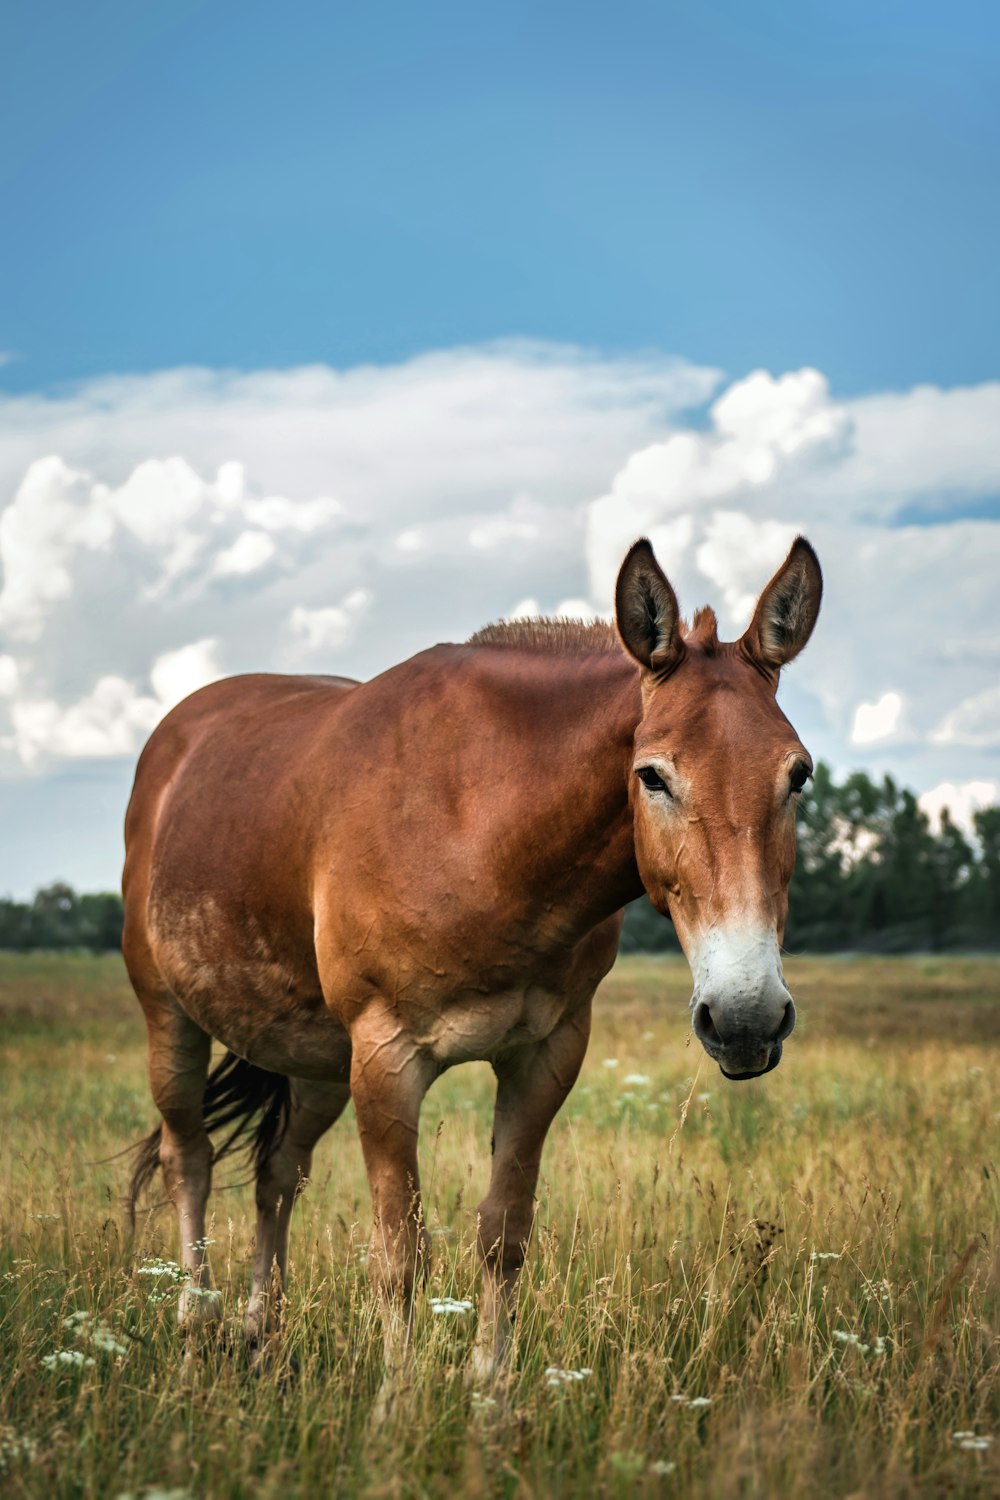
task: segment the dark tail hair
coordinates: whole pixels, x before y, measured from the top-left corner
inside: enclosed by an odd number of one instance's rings
[[[209,1133],[233,1127],[220,1145],[213,1149],[213,1164],[235,1151],[243,1151],[255,1171],[259,1170],[281,1143],[287,1127],[290,1101],[290,1082],[286,1076],[266,1071],[228,1052],[207,1077],[202,1106],[204,1124]],[[162,1127],[158,1126],[134,1148],[137,1154],[127,1199],[129,1218],[134,1228],[138,1199],[149,1185],[159,1165]]]

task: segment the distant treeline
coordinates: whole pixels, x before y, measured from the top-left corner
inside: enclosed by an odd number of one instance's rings
[[[121,896],[115,892],[78,895],[68,884],[57,882],[38,891],[31,902],[21,903],[8,899],[0,899],[0,949],[19,951],[42,950],[75,950],[108,951],[120,947],[123,922],[123,910]]]
[[[837,785],[822,762],[800,802],[798,859],[790,894],[790,913],[784,946],[791,951],[864,950],[882,952],[1000,948],[1000,806],[975,813],[975,838],[970,841],[945,813],[936,832],[910,792],[887,777],[878,784],[859,771]],[[56,883],[39,891],[29,904],[0,899],[0,950],[111,950],[120,946],[123,906],[117,892],[79,895],[67,884]],[[666,951],[679,949],[673,927],[643,898],[627,908],[622,951]]]
[[[851,951],[893,952],[1000,948],[1000,807],[992,807],[974,814],[975,839],[970,840],[945,813],[936,832],[914,796],[888,776],[879,783],[858,771],[838,785],[822,762],[802,796],[798,817],[798,859],[791,884],[785,946],[790,951]],[[643,897],[627,909],[622,951],[667,951],[679,948],[672,926]]]

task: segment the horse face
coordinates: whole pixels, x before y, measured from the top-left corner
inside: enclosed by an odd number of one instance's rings
[[[636,543],[622,567],[617,590],[617,622],[624,645],[643,667],[643,715],[635,734],[630,793],[639,873],[655,906],[672,919],[694,975],[693,1024],[696,1035],[728,1078],[754,1077],[776,1066],[795,1019],[794,1005],[782,975],[779,950],[787,914],[787,892],[795,858],[795,807],[813,765],[775,699],[778,672],[806,643],[818,613],[822,583],[817,560],[801,538],[760,598],[751,626],[739,643],[719,643],[713,612],[700,611],[688,632],[681,627],[674,592],[658,567],[648,543]]]

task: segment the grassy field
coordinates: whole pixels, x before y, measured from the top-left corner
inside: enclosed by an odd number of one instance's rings
[[[619,963],[598,997],[596,1029],[582,1079],[550,1135],[540,1186],[536,1242],[523,1280],[512,1401],[502,1417],[462,1383],[473,1314],[419,1312],[417,1376],[399,1425],[373,1434],[366,1421],[380,1374],[380,1337],[363,1267],[370,1207],[350,1115],[323,1141],[293,1228],[287,1349],[299,1366],[252,1377],[240,1356],[213,1350],[185,1368],[173,1321],[178,1286],[171,1273],[146,1274],[178,1253],[171,1212],[143,1215],[133,1243],[120,1206],[128,1161],[98,1162],[144,1133],[154,1118],[144,1080],[144,1030],[117,959],[0,956],[0,1490],[13,1496],[282,1497],[345,1495],[985,1496],[1000,1493],[1000,1152],[1000,962],[974,959],[789,960],[801,1023],[779,1070],[756,1084],[728,1085],[688,1035],[688,972],[680,962],[633,959]],[[422,1162],[428,1220],[435,1234],[430,1294],[475,1298],[472,1211],[487,1181],[492,1075],[478,1064],[446,1074],[424,1105]],[[249,1286],[253,1195],[237,1185],[213,1196],[214,1267],[233,1323]],[[564,1381],[546,1371],[588,1371]]]

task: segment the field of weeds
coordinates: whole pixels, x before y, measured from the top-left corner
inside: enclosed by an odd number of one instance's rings
[[[381,1339],[364,1267],[370,1205],[350,1113],[321,1144],[293,1226],[285,1360],[265,1375],[251,1375],[238,1351],[213,1348],[185,1366],[174,1325],[177,1245],[171,1212],[143,1214],[133,1242],[121,1209],[127,1159],[97,1163],[143,1134],[154,1120],[144,1077],[144,1030],[118,959],[0,957],[0,1491],[15,1496],[184,1497],[360,1495],[992,1496],[1000,1492],[1000,1193],[998,1189],[1000,962],[968,959],[790,960],[786,967],[801,1017],[780,1069],[755,1084],[729,1085],[688,1036],[688,971],[679,961],[623,960],[598,996],[594,1036],[582,1079],[550,1135],[540,1185],[535,1243],[522,1281],[512,1399],[503,1413],[462,1381],[475,1300],[472,1209],[487,1182],[493,1077],[484,1064],[457,1068],[436,1083],[423,1109],[423,1182],[435,1257],[418,1320],[416,1375],[398,1422],[375,1433],[367,1421],[381,1369]],[[253,1193],[236,1184],[212,1195],[214,1267],[233,1329],[249,1286]],[[227,1162],[220,1186],[240,1178]]]

